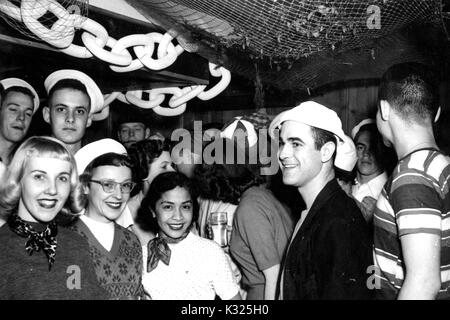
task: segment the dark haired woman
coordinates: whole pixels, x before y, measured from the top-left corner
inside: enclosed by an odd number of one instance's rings
[[[150,184],[157,175],[164,172],[174,171],[170,153],[170,149],[171,145],[169,140],[143,140],[133,144],[127,149],[133,166],[133,179],[137,184],[135,189],[123,213],[116,222],[127,229],[131,226],[131,230],[137,235],[142,245],[146,245],[148,241],[154,237],[156,227],[153,220],[146,216],[139,215],[138,210],[144,197],[148,192]]]
[[[159,175],[154,179],[140,209],[140,213],[155,217],[159,229],[156,238],[152,239],[144,249],[144,264],[143,283],[146,293],[150,295],[152,299],[175,300],[211,300],[218,296],[223,300],[240,299],[239,287],[234,280],[231,268],[224,253],[218,244],[210,240],[202,238],[190,232],[197,210],[196,197],[192,190],[192,186],[187,177],[180,173],[174,172],[167,172]]]

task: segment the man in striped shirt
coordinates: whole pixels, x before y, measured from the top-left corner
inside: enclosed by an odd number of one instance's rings
[[[418,63],[403,63],[390,67],[383,75],[379,91],[379,105],[377,115],[377,126],[385,142],[393,145],[399,160],[397,165],[384,187],[377,203],[374,219],[374,259],[380,286],[377,292],[379,297],[385,299],[450,299],[450,197],[449,193],[450,171],[450,159],[439,151],[433,134],[432,123],[437,120],[439,107],[438,87],[432,74],[426,66]]]

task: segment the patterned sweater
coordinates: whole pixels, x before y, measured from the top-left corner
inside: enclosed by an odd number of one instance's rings
[[[115,223],[114,238],[112,247],[109,252],[102,246],[87,226],[80,218],[76,223],[69,228],[73,230],[85,238],[89,244],[90,252],[92,258],[99,283],[109,292],[111,299],[140,299],[145,297],[141,279],[142,275],[142,251],[140,243],[136,236],[131,232],[120,226]]]

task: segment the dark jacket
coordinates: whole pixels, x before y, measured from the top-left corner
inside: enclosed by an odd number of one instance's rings
[[[340,187],[334,178],[324,187],[315,200],[306,218],[292,242],[286,255],[283,266],[284,270],[283,286],[283,299],[287,300],[296,299],[370,299],[372,294],[366,286],[366,281],[371,274],[366,273],[368,267],[373,264],[372,253],[372,239],[370,239],[370,230],[356,204]]]

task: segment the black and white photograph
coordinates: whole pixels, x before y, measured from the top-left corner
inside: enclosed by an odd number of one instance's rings
[[[172,319],[276,318],[312,301],[353,301],[351,305],[386,300],[450,300],[450,0],[0,0],[0,301],[4,307],[22,308],[18,301],[39,300],[43,308],[51,308],[52,301],[87,300],[94,306],[112,300],[135,300],[131,308],[152,308]]]

